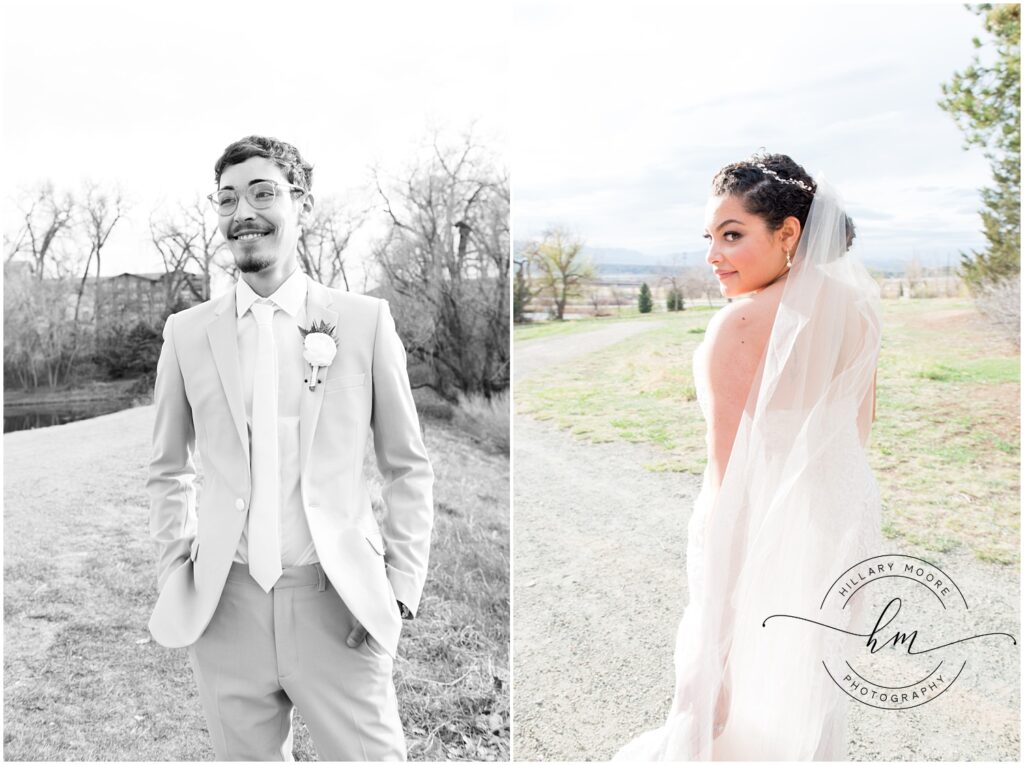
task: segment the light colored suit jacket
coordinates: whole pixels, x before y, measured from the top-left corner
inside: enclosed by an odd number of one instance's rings
[[[386,301],[330,289],[308,279],[307,321],[334,324],[339,351],[313,392],[303,386],[300,413],[301,494],[308,524],[322,568],[354,616],[392,657],[396,652],[402,625],[397,600],[416,612],[425,580],[433,515],[433,472],[426,453],[407,374],[406,354]],[[234,289],[229,294],[168,317],[156,376],[154,446],[147,486],[151,501],[150,529],[157,546],[159,596],[148,626],[156,642],[168,647],[185,647],[200,638],[215,611],[244,526],[251,498],[249,442],[238,356]],[[362,468],[368,436],[372,429],[377,462],[384,480],[383,495],[386,511],[382,527],[376,522]],[[197,449],[203,470],[200,489],[194,457]]]

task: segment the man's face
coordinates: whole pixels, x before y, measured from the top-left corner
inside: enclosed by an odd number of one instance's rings
[[[242,273],[257,273],[272,270],[285,264],[295,254],[300,223],[313,205],[311,196],[300,197],[298,193],[289,191],[289,184],[280,167],[269,158],[253,157],[241,163],[228,166],[221,174],[219,190],[233,189],[239,198],[233,214],[219,217],[218,226],[232,253],[236,264]],[[275,181],[280,185],[272,205],[264,209],[254,209],[246,197],[248,186],[259,181]]]

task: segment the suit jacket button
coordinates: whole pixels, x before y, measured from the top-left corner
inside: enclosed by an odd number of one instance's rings
[[[243,511],[245,508],[245,501],[241,498],[237,498],[235,504],[236,510]]]

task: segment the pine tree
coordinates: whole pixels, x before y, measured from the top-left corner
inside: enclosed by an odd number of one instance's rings
[[[525,315],[534,294],[524,273],[527,263],[524,259],[523,261],[516,261],[516,271],[513,290],[513,322],[520,323],[527,321]]]
[[[650,289],[647,283],[643,282],[639,294],[639,312],[643,314],[650,313],[653,309],[653,302]]]
[[[938,105],[949,113],[965,135],[965,150],[974,145],[982,147],[992,169],[994,186],[980,190],[984,207],[980,212],[984,234],[989,245],[980,252],[962,254],[961,272],[968,285],[977,293],[992,284],[1008,278],[1016,278],[1020,270],[1020,4],[981,4],[968,8],[983,18],[985,30],[992,36],[995,53],[992,65],[983,65],[978,55],[963,72],[954,73],[952,81],[942,85],[943,99]],[[982,41],[974,37],[975,48],[983,48]]]
[[[669,290],[666,302],[666,309],[670,312],[685,310],[685,304],[683,295],[681,290],[677,287],[673,287]]]

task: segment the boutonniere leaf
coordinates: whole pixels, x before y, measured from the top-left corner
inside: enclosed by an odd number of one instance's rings
[[[318,322],[313,322],[309,328],[298,327],[299,332],[304,338],[313,333],[321,333],[329,336],[337,342],[337,340],[334,335],[335,326],[327,324],[325,320]]]

